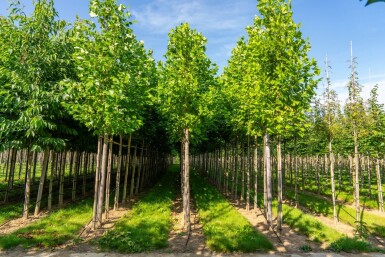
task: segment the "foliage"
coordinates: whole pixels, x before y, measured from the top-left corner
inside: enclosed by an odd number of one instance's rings
[[[210,87],[215,85],[214,76],[216,72],[216,68],[207,57],[205,53],[207,40],[202,34],[191,28],[188,23],[184,23],[169,32],[169,41],[165,58],[165,63],[159,65],[159,83],[157,89],[156,103],[162,113],[168,122],[168,126],[170,133],[176,141],[180,141],[183,137],[183,129],[188,128],[193,135],[200,137],[204,117],[208,116],[210,111],[207,107],[207,103],[210,102]]]
[[[63,104],[73,116],[76,119],[80,121],[97,134],[129,134],[141,127],[143,123],[142,116],[148,95],[148,91],[154,84],[154,77],[155,65],[151,55],[146,53],[142,42],[137,41],[131,28],[130,14],[123,5],[118,5],[115,0],[92,0],[90,6],[90,16],[97,19],[98,23],[87,20],[77,20],[71,32],[71,39],[74,46],[73,57],[77,78],[66,81],[65,85],[67,94]]]
[[[73,134],[77,133],[71,127],[70,123],[61,122],[68,116],[60,104],[62,93],[57,85],[61,80],[72,76],[71,62],[69,57],[70,47],[66,34],[67,23],[58,19],[58,15],[55,9],[53,0],[39,0],[34,2],[35,8],[31,16],[25,15],[18,2],[11,2],[9,16],[0,18],[0,139],[0,149],[29,144],[34,149],[39,149],[43,146],[48,145],[59,148],[64,146],[64,138],[57,133]]]

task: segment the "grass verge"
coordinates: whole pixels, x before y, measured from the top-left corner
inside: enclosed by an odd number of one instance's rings
[[[313,195],[311,196],[303,193],[299,193],[299,203],[303,206],[312,211],[333,218],[333,207],[332,203],[325,199]],[[365,212],[363,209],[360,222],[368,230],[367,232],[374,234],[381,237],[385,237],[385,219],[379,216]],[[357,225],[355,220],[356,210],[353,208],[343,205],[337,205],[337,214],[340,222],[346,223],[354,227]],[[294,199],[294,193],[288,190],[286,194],[290,199]]]
[[[273,249],[272,243],[265,237],[254,229],[246,219],[232,206],[228,202],[221,194],[221,193],[206,181],[204,179],[200,178],[198,174],[192,173],[191,176],[191,186],[192,194],[195,200],[196,204],[203,227],[204,234],[206,238],[206,243],[209,248],[215,251],[222,252],[245,252],[264,251]]]
[[[18,203],[16,204],[10,204],[2,206],[0,206],[0,226],[10,220],[21,216],[23,211],[23,204]]]
[[[130,212],[118,221],[114,229],[106,233],[98,242],[100,246],[103,250],[112,250],[121,252],[130,253],[149,251],[166,247],[168,244],[167,240],[172,226],[172,221],[171,216],[173,203],[176,193],[176,188],[174,184],[175,178],[178,174],[179,166],[173,165],[164,176],[159,183],[154,186],[140,201],[135,204]]]
[[[9,249],[20,245],[25,248],[36,247],[52,247],[60,245],[70,240],[76,240],[79,231],[90,219],[92,215],[92,200],[88,199],[75,203],[55,212],[44,218],[14,232],[8,235],[0,237],[0,249]]]

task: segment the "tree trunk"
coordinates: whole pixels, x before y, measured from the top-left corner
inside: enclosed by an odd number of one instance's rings
[[[77,151],[75,151],[74,155],[74,163],[75,161],[74,167],[75,165],[74,170],[72,184],[72,201],[75,201],[76,199],[76,194],[77,180],[79,169],[79,161],[81,153],[80,153]]]
[[[333,210],[334,224],[338,223],[338,219],[336,205],[335,187],[334,172],[334,167],[335,161],[332,147],[332,143],[330,137],[329,138],[328,146],[329,148],[329,160],[330,168],[331,186],[332,196]]]
[[[114,210],[117,210],[118,208],[119,203],[120,185],[120,178],[122,163],[122,151],[123,139],[121,134],[120,136],[119,149],[118,158],[118,162],[116,178],[116,186],[115,193],[114,206]]]
[[[47,208],[49,212],[51,211],[52,207],[52,193],[53,183],[54,177],[53,177],[57,155],[54,151],[50,151],[52,152],[52,160],[50,172],[49,192],[48,197],[48,206]]]
[[[358,148],[358,144],[357,140],[358,140],[356,125],[354,123],[353,133],[354,131],[354,154],[355,182],[355,198],[356,216],[356,220],[357,224],[359,224],[361,216],[360,204],[359,200],[360,202],[359,195],[360,197],[359,188],[359,163]]]
[[[142,142],[142,146],[139,159],[138,167],[138,171],[136,183],[135,192],[136,195],[139,194],[140,190],[140,181],[143,171],[142,172],[143,166],[143,161],[144,147],[144,139]]]
[[[384,212],[384,205],[383,201],[382,186],[381,180],[380,165],[380,160],[381,159],[377,158],[376,165],[376,170],[377,184],[378,198],[378,202],[379,210],[380,212]]]
[[[277,223],[277,227],[278,231],[282,232],[282,223],[283,219],[282,208],[282,196],[283,198],[282,189],[282,166],[281,147],[281,142],[280,138],[278,138],[277,147],[277,168],[278,196],[278,210]]]
[[[266,187],[267,207],[267,211],[266,216],[267,222],[270,228],[271,228],[272,224],[272,193],[271,178],[272,180],[271,164],[270,147],[269,136],[266,132],[264,136],[265,155],[265,159],[266,179]]]
[[[45,178],[47,173],[48,167],[49,158],[50,152],[48,147],[46,147],[46,149],[44,153],[43,165],[42,166],[38,192],[37,197],[35,209],[34,214],[35,218],[36,217],[39,215],[40,211],[42,196],[44,188]]]
[[[104,136],[102,158],[100,175],[99,192],[98,196],[97,215],[97,227],[101,227],[102,223],[103,206],[104,200],[104,195],[106,183],[106,174],[107,166],[108,146],[108,136],[106,133]]]
[[[190,193],[189,174],[190,170],[189,169],[189,147],[190,133],[188,128],[185,128],[184,131],[184,159],[183,157],[184,164],[183,162],[184,170],[184,175],[183,182],[184,180],[183,186],[184,184],[183,197],[183,203],[184,219],[184,223],[187,233],[189,234],[191,230],[190,215]]]
[[[131,138],[132,138],[131,134],[129,135],[128,144],[127,153],[125,169],[124,184],[123,189],[122,202],[123,204],[126,202],[127,192],[128,179],[129,169],[131,158],[130,154],[131,146]]]
[[[66,153],[64,150],[62,153],[61,163],[60,178],[59,199],[59,207],[61,208],[63,205],[64,201],[64,185],[65,171],[66,157]]]
[[[254,178],[254,209],[256,212],[258,205],[258,148],[257,135],[255,135],[254,140],[254,160],[253,164],[255,180]]]
[[[136,157],[137,151],[137,145],[135,145],[133,158],[132,159],[132,170],[131,179],[130,194],[130,198],[131,200],[134,194],[135,184],[135,175],[136,167],[137,155]]]
[[[31,165],[32,161],[33,153],[31,149],[31,145],[28,147],[27,154],[26,172],[25,177],[25,198],[23,212],[23,217],[24,219],[28,219],[29,215],[29,205],[30,201],[31,185]]]
[[[100,163],[101,159],[102,146],[103,142],[103,138],[99,135],[98,138],[98,142],[96,159],[95,178],[94,194],[93,213],[93,224],[92,226],[94,230],[97,228],[98,220],[97,212],[98,204],[99,193],[98,189],[99,189],[100,176],[101,172],[100,171],[101,167]]]
[[[295,206],[297,209],[299,205],[298,188],[298,161],[296,149],[297,145],[296,136],[294,139],[294,173],[295,179],[294,177],[295,189]]]
[[[106,193],[105,200],[105,219],[107,220],[109,217],[109,212],[110,194],[110,189],[111,175],[113,163],[113,136],[110,137],[108,156],[107,173],[106,180],[106,184],[105,195]]]

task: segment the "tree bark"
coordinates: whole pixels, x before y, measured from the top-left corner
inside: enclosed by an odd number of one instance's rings
[[[189,149],[190,133],[188,128],[185,128],[184,131],[184,159],[183,157],[184,164],[183,162],[184,170],[184,175],[183,182],[184,180],[183,186],[184,184],[183,197],[183,203],[184,219],[184,223],[187,233],[189,234],[191,230],[190,215],[190,194],[189,173],[190,173],[189,166]]]
[[[106,193],[105,200],[105,219],[107,220],[109,217],[109,212],[110,194],[110,189],[111,175],[113,163],[113,136],[110,137],[108,156],[107,172],[106,179],[106,184],[105,195]]]
[[[382,186],[381,180],[380,165],[380,160],[381,159],[377,158],[376,165],[376,171],[377,183],[378,201],[379,210],[380,212],[384,212],[384,205],[383,201]]]
[[[270,228],[271,228],[272,224],[272,193],[271,178],[272,180],[271,164],[270,147],[269,136],[266,132],[264,136],[265,154],[265,159],[266,179],[266,185],[267,211],[266,216],[267,222]]]
[[[282,191],[282,166],[281,147],[281,142],[280,138],[278,138],[277,147],[277,168],[278,196],[278,210],[277,223],[277,227],[278,231],[282,232],[282,223],[283,219],[282,208],[282,200],[283,196]]]
[[[37,197],[35,209],[34,214],[35,218],[36,217],[39,215],[40,211],[42,196],[44,188],[45,179],[47,172],[48,168],[49,156],[50,154],[49,147],[46,147],[46,149],[44,153],[43,165],[42,166],[38,192]]]
[[[118,161],[116,179],[116,186],[115,193],[114,206],[114,210],[117,210],[119,205],[120,183],[120,178],[122,163],[122,150],[123,140],[122,135],[120,135],[119,150],[118,157]]]
[[[103,142],[103,138],[99,135],[98,138],[98,142],[96,159],[95,178],[94,194],[93,213],[93,224],[92,226],[94,230],[97,228],[98,220],[97,212],[98,204],[98,199],[99,193],[98,189],[99,189],[100,176],[101,172],[100,171],[101,167],[100,163],[101,159],[101,155]]]
[[[258,148],[257,135],[255,135],[254,140],[254,159],[253,163],[254,173],[255,178],[254,181],[254,209],[256,212],[258,205]]]
[[[102,158],[100,175],[99,192],[98,198],[97,213],[97,227],[101,227],[102,223],[103,206],[104,200],[104,195],[106,183],[106,173],[107,167],[108,147],[108,136],[106,133],[104,136]]]
[[[129,169],[131,158],[130,154],[131,148],[131,140],[132,136],[130,133],[128,141],[127,155],[125,167],[125,171],[124,182],[123,188],[122,203],[124,204],[126,202],[127,192],[128,179]]]
[[[31,165],[33,154],[32,150],[31,149],[31,145],[28,147],[27,154],[26,172],[25,177],[25,198],[23,212],[23,217],[24,219],[28,219],[29,215],[29,205],[30,201],[31,185]]]

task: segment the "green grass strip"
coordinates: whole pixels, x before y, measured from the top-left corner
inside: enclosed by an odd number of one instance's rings
[[[60,245],[70,240],[76,240],[78,237],[78,233],[81,229],[92,217],[92,199],[87,199],[68,206],[49,215],[37,221],[8,235],[0,237],[0,249],[9,249],[20,245],[25,248],[36,247],[52,247]]]
[[[283,203],[283,221],[287,224],[292,228],[305,235],[311,240],[317,242],[328,243],[330,250],[338,252],[342,251],[347,252],[376,252],[380,250],[371,246],[368,242],[357,238],[350,238],[334,229],[325,225],[319,221],[311,215],[303,213],[300,209],[297,209]],[[274,202],[275,207],[278,202]],[[276,211],[276,208],[273,209]]]
[[[298,231],[302,234],[304,234],[309,237],[310,240],[318,242],[324,242],[331,243],[338,240],[344,236],[334,229],[326,226],[312,216],[304,213],[299,209],[297,209],[283,203],[283,219],[286,224]]]
[[[118,221],[114,229],[107,233],[98,241],[100,246],[103,250],[112,250],[121,252],[130,253],[149,251],[162,248],[167,247],[168,243],[168,236],[172,227],[172,212],[173,200],[176,195],[176,189],[175,182],[178,175],[179,166],[173,165],[158,184],[147,193],[140,201],[135,204],[130,212]]]
[[[327,200],[317,196],[313,195],[309,195],[299,192],[299,203],[303,206],[310,210],[323,215],[333,218],[333,207],[332,203]],[[366,228],[367,228],[369,232],[381,237],[385,237],[385,219],[377,215],[366,212],[363,209],[361,217],[361,221]],[[354,227],[356,226],[355,218],[356,216],[356,209],[343,205],[337,205],[337,214],[340,222],[346,223]],[[294,197],[294,192],[287,191],[286,195],[291,199],[295,198]]]
[[[203,231],[206,238],[206,245],[212,250],[220,252],[245,252],[264,251],[273,249],[272,243],[264,236],[255,230],[247,220],[232,206],[228,202],[221,194],[221,193],[198,175],[192,172],[191,177],[191,188],[193,197],[194,197],[199,214],[200,219],[203,225]]]
[[[23,204],[21,203],[17,203],[19,204],[10,204],[2,206],[0,206],[0,225],[1,225],[10,220],[19,217],[21,217],[23,210]]]

